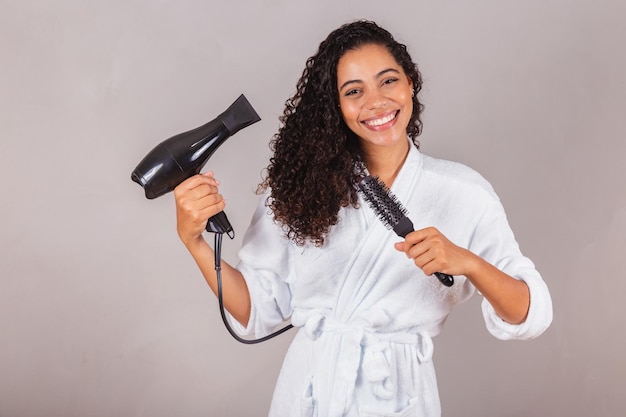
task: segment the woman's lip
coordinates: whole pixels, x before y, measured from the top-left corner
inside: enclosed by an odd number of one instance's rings
[[[390,111],[362,121],[360,122],[366,126],[366,127],[374,129],[383,128],[390,124],[393,124],[397,118],[399,110],[393,110],[395,111]]]

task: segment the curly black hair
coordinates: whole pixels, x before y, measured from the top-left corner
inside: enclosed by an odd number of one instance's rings
[[[385,46],[411,80],[413,87],[413,110],[407,130],[407,134],[419,149],[417,137],[421,132],[422,124],[420,118],[423,108],[417,97],[422,85],[422,78],[417,66],[412,60],[405,45],[397,42],[389,32],[372,21],[361,20],[343,25],[331,33],[320,45],[317,53],[308,59],[294,95],[286,100],[284,113],[279,119],[282,126],[269,144],[273,153],[263,181],[260,185],[260,192],[270,188],[271,192],[266,203],[273,213],[275,221],[284,228],[286,237],[300,245],[310,242],[321,247],[331,227],[337,223],[339,210],[350,205],[358,207],[357,185],[364,174],[362,153],[357,136],[347,127],[340,112],[337,82],[337,68],[339,59],[347,52],[369,44]]]

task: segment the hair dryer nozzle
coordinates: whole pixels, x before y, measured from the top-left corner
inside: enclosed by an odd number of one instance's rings
[[[224,123],[230,134],[233,135],[240,130],[248,126],[261,120],[259,116],[244,95],[242,93],[239,97],[228,109],[218,116],[220,120]]]

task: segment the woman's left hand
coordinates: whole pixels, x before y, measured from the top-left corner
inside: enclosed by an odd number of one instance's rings
[[[407,257],[413,260],[416,265],[427,275],[431,275],[436,272],[439,272],[451,275],[465,275],[471,267],[471,262],[477,256],[469,251],[454,244],[435,227],[430,227],[409,233],[406,237],[404,242],[398,242],[394,245],[396,249],[405,253]]]

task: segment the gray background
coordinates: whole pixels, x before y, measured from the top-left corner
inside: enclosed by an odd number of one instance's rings
[[[552,327],[540,338],[529,342],[501,342],[486,334],[476,297],[453,313],[443,334],[435,339],[435,358],[445,416],[623,416],[626,367],[624,326],[626,197],[625,180],[626,5],[621,1],[528,0],[426,1],[168,1],[164,0],[54,1],[0,0],[0,417],[43,416],[265,416],[281,360],[293,333],[258,346],[242,346],[229,337],[220,321],[216,302],[175,232],[174,204],[171,194],[150,202],[128,177],[139,160],[161,140],[211,120],[244,92],[264,120],[238,133],[219,149],[206,168],[215,169],[228,203],[227,212],[238,234],[236,241],[224,240],[225,258],[233,263],[256,201],[254,190],[269,156],[268,141],[278,128],[284,100],[293,93],[305,61],[331,29],[360,17],[375,19],[409,46],[424,75],[425,128],[421,140],[424,153],[465,163],[480,171],[499,192],[523,251],[534,260],[552,291],[556,316]]]

